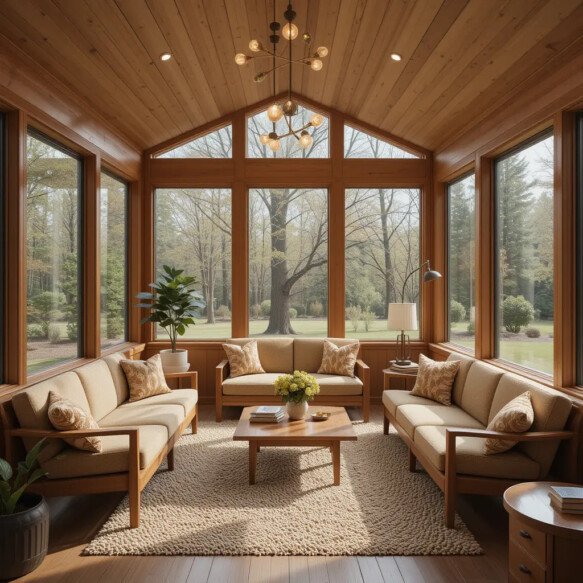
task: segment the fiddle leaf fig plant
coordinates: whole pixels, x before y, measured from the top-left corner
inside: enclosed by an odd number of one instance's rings
[[[194,318],[200,314],[200,310],[204,309],[206,304],[201,294],[193,289],[197,282],[195,277],[184,275],[184,271],[164,265],[161,274],[154,283],[149,284],[153,292],[141,292],[136,296],[141,302],[136,306],[150,310],[150,315],[142,319],[141,323],[151,322],[159,324],[169,336],[172,352],[176,352],[176,345],[178,337],[184,335],[188,327],[195,324]]]
[[[14,514],[17,510],[18,503],[28,487],[34,482],[48,473],[39,467],[38,457],[45,444],[44,439],[36,443],[34,447],[27,453],[25,460],[18,463],[15,475],[10,464],[4,459],[0,457],[0,515],[7,515]]]

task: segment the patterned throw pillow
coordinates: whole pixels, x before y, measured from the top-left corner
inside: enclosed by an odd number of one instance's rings
[[[360,343],[356,342],[341,347],[340,348],[325,338],[323,346],[323,358],[318,373],[325,374],[331,374],[354,377],[354,370],[357,358]]]
[[[156,354],[147,360],[122,360],[121,364],[127,379],[130,393],[129,402],[137,401],[148,397],[171,392],[166,382],[162,367],[160,354]]]
[[[417,379],[411,394],[417,396],[424,397],[440,403],[444,405],[451,405],[451,396],[454,380],[460,366],[460,361],[446,361],[442,362],[434,361],[422,354],[419,355],[419,365]]]
[[[54,428],[60,431],[92,429],[98,429],[99,426],[90,413],[64,397],[53,391],[49,391],[49,397],[48,418]],[[73,447],[82,450],[95,453],[101,452],[102,448],[101,437],[85,437],[64,439],[64,441]]]
[[[534,421],[534,412],[531,401],[531,395],[529,391],[526,391],[505,405],[494,417],[487,426],[488,430],[511,433],[524,433],[530,429]],[[493,438],[489,438],[484,441],[483,451],[485,455],[490,455],[503,452],[512,448],[518,442],[511,440],[505,440]]]
[[[258,353],[257,340],[251,340],[242,346],[231,344],[222,344],[229,360],[230,372],[230,376],[234,377],[265,372],[261,364]]]

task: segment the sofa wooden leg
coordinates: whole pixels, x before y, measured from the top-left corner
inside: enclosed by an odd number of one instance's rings
[[[455,481],[450,482],[446,482],[445,487],[445,524],[447,528],[455,528],[455,519],[456,501],[457,497],[456,492]]]
[[[170,471],[174,471],[175,467],[174,447],[168,452],[167,457],[167,462],[168,470]]]
[[[218,403],[216,403],[215,414],[216,422],[221,422],[223,418],[222,413],[222,404]]]
[[[197,434],[198,430],[198,405],[196,406],[195,415],[191,422],[191,428],[192,434]]]
[[[412,472],[416,472],[416,457],[412,450],[412,449],[409,448],[409,471]]]
[[[383,433],[388,436],[390,427],[390,422],[386,415],[384,415],[383,420]]]
[[[130,487],[129,496],[130,518],[130,527],[135,528],[139,527],[140,517],[140,505],[141,493],[138,487],[134,488]]]
[[[362,410],[363,420],[365,422],[369,422],[370,416],[370,404],[369,402],[365,400]]]

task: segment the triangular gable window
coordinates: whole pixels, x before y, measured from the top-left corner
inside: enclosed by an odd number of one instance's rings
[[[403,158],[411,159],[420,158],[420,156],[407,151],[386,140],[381,139],[368,133],[345,124],[344,129],[344,158],[392,159]]]
[[[228,125],[198,137],[190,141],[153,157],[157,158],[232,158],[232,126]]]

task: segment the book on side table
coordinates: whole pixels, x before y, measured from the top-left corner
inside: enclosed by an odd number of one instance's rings
[[[583,487],[563,486],[551,486],[549,490],[549,496],[551,504],[555,509],[561,512],[575,514],[583,514]]]
[[[249,419],[253,423],[277,423],[281,421],[285,418],[285,411],[283,406],[259,406],[256,410],[251,413]]]
[[[403,365],[397,364],[395,360],[391,360],[389,363],[389,368],[397,372],[407,373],[412,374],[417,373],[419,366],[417,363],[413,362],[407,365]]]

